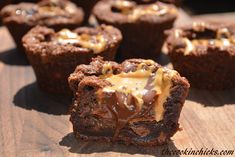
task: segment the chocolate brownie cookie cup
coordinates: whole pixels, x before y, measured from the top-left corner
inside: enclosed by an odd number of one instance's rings
[[[74,4],[68,1],[60,0],[44,0],[37,4],[33,3],[21,3],[13,5],[9,5],[3,8],[1,12],[1,15],[3,19],[3,22],[7,27],[13,38],[14,39],[19,50],[23,51],[22,43],[21,40],[24,35],[32,28],[37,25],[41,25],[53,28],[53,29],[58,30],[65,28],[73,29],[77,27],[82,23],[83,19],[83,13],[82,9],[78,7]]]
[[[82,7],[82,10],[83,8],[85,14],[84,18],[84,22],[82,23],[86,24],[88,23],[90,15],[91,15],[92,11],[92,10],[94,6],[99,0],[74,0],[72,1],[78,5],[78,6]]]
[[[121,64],[117,64],[116,62],[104,61],[100,58],[96,58],[88,65],[81,65],[77,67],[74,73],[70,75],[69,80],[70,86],[74,93],[74,103],[71,110],[71,115],[70,119],[73,125],[75,137],[79,139],[90,140],[98,140],[112,142],[121,142],[121,143],[147,146],[160,145],[168,142],[173,135],[179,130],[179,124],[178,122],[181,110],[188,92],[189,85],[186,79],[181,77],[176,71],[167,69],[162,67],[158,64],[151,60],[135,59],[130,59],[125,61]]]
[[[122,60],[128,58],[150,58],[154,59],[161,53],[161,49],[165,39],[164,31],[168,29],[172,28],[174,22],[177,16],[177,9],[172,5],[165,4],[158,2],[147,4],[139,4],[133,1],[123,0],[103,0],[98,2],[94,8],[93,12],[99,23],[103,23],[112,25],[120,29],[123,35],[123,41],[118,52],[119,58]]]
[[[70,94],[70,91],[67,80],[68,76],[73,72],[77,65],[82,64],[88,64],[91,60],[91,58],[99,55],[103,57],[108,60],[113,60],[115,56],[117,49],[122,38],[120,31],[115,28],[111,26],[102,25],[96,28],[81,27],[72,31],[68,29],[63,29],[57,32],[50,28],[39,26],[35,27],[28,33],[23,37],[23,44],[26,50],[26,54],[30,63],[33,67],[37,80],[39,87],[45,91],[55,93]]]
[[[166,43],[166,46],[168,50],[169,56],[175,69],[188,79],[193,87],[197,88],[215,90],[230,89],[235,87],[235,29],[224,26],[220,24],[211,24],[200,22],[202,23],[194,23],[193,25],[175,29],[170,32],[170,35]]]

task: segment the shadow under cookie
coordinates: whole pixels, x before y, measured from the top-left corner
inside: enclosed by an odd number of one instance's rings
[[[63,115],[68,114],[68,110],[71,103],[71,98],[60,95],[54,95],[40,91],[36,83],[32,83],[23,87],[15,94],[13,102],[16,106],[24,108],[28,110],[34,110],[45,113],[56,115]]]
[[[127,146],[120,144],[115,144],[102,142],[88,141],[76,140],[76,139],[73,134],[74,133],[70,133],[65,136],[62,139],[59,143],[62,146],[68,147],[70,152],[73,153],[82,154],[86,154],[99,153],[108,152],[125,153],[133,155],[139,154],[146,155],[146,154],[159,157],[164,155],[162,154],[165,151],[163,150],[168,150],[176,152],[178,149],[171,140],[168,144],[166,144],[161,146],[153,147],[143,147],[133,146],[131,145],[127,147]],[[175,155],[174,157],[180,157],[176,155]]]

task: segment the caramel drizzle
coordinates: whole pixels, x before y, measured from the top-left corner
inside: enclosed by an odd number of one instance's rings
[[[185,37],[183,37],[183,40],[186,45],[185,51],[184,55],[188,55],[189,54],[198,46],[207,46],[209,45],[218,47],[222,50],[234,44],[235,44],[235,38],[227,28],[220,28],[222,29],[218,29],[216,33],[216,37],[213,39],[196,39],[190,40],[189,38]],[[200,23],[196,24],[194,22],[193,27],[194,31],[201,32],[205,31],[205,25],[204,23]],[[175,38],[179,38],[182,33],[182,31],[178,29],[177,28],[174,32],[174,34]]]
[[[111,86],[107,86],[101,90],[97,92],[98,99],[100,100],[100,104],[107,105],[110,111],[116,118],[116,129],[114,137],[115,139],[119,134],[120,130],[129,122],[133,119],[138,117],[142,117],[153,109],[155,113],[155,120],[158,122],[163,119],[164,111],[164,107],[163,105],[166,101],[170,94],[170,89],[172,85],[172,77],[178,73],[172,70],[173,71],[167,72],[164,68],[160,68],[155,72],[153,72],[154,68],[153,61],[148,60],[139,64],[136,71],[127,73],[123,72],[119,74],[115,75],[111,74],[105,74],[100,78],[104,79],[112,84]],[[149,69],[143,69],[143,66],[147,66]],[[104,65],[105,69],[110,66]],[[110,95],[107,99],[107,94]]]
[[[57,33],[57,34],[55,39],[56,43],[65,44],[75,44],[80,46],[83,48],[91,49],[96,54],[101,53],[105,49],[107,42],[103,35],[101,34],[94,35],[84,34],[78,35],[78,34],[71,31],[67,29],[64,29]]]
[[[140,18],[141,16],[148,15],[154,15],[161,16],[165,15],[169,13],[174,13],[178,12],[176,10],[171,8],[171,9],[166,6],[160,6],[156,4],[147,5],[146,7],[139,7],[134,3],[129,1],[123,0],[118,0],[114,2],[113,7],[114,7],[120,10],[122,14],[128,15],[128,18],[131,20],[136,20]]]
[[[72,4],[65,4],[67,5],[63,7],[65,8],[62,8],[56,5],[58,3],[57,0],[51,0],[51,3],[53,4],[49,5],[40,6],[34,5],[36,6],[32,8],[25,10],[27,9],[16,9],[15,14],[17,15],[21,15],[29,17],[33,16],[35,14],[39,14],[49,16],[57,16],[62,15],[66,13],[70,13],[71,14],[75,13],[76,9]]]
[[[74,8],[76,7],[70,4],[67,4],[64,8],[58,7],[60,6],[53,5],[43,6],[39,6],[38,9],[39,14],[53,16],[64,15],[62,14],[68,13],[72,14],[75,13],[76,8]],[[56,0],[54,3],[56,4]]]

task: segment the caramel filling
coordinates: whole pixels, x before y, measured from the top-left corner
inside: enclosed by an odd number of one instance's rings
[[[156,121],[159,121],[163,119],[164,110],[164,106],[163,105],[166,101],[170,94],[170,89],[172,85],[172,81],[171,81],[173,76],[177,74],[177,72],[175,71],[171,71],[170,73],[166,73],[164,69],[163,68],[159,68],[161,69],[158,69],[154,77],[155,77],[154,81],[151,83],[151,87],[152,85],[154,91],[156,91],[158,98],[156,102],[155,103],[155,115]]]
[[[63,8],[60,7],[55,4],[56,5],[40,6],[39,6],[38,10],[39,14],[42,14],[52,16],[61,15],[67,13],[71,13],[72,15],[75,11],[75,7],[72,5],[67,4],[69,5],[67,5]]]
[[[54,16],[58,14],[63,14],[64,12],[65,11],[60,8],[56,6],[40,6],[38,9],[39,14],[44,14],[52,16]]]
[[[56,0],[51,0],[51,4],[40,6],[36,6],[32,8],[27,10],[21,9],[16,9],[15,13],[17,14],[15,15],[31,16],[35,14],[38,14],[50,16],[56,16],[63,15],[67,13],[74,14],[76,10],[76,7],[74,5],[70,4],[65,4],[67,5],[62,8],[56,4],[59,2]]]
[[[176,10],[171,8],[171,10],[169,7],[165,6],[160,6],[156,4],[149,5],[143,6],[145,7],[140,7],[135,4],[135,3],[125,0],[118,0],[114,2],[113,7],[123,14],[128,15],[128,18],[131,20],[136,20],[140,18],[141,16],[148,15],[154,15],[161,16],[165,15],[169,13],[176,13]]]
[[[56,43],[65,44],[72,44],[80,46],[83,48],[91,49],[96,54],[100,53],[105,49],[107,42],[103,35],[99,34],[95,35],[83,34],[80,35],[71,31],[67,29],[64,29],[57,33],[57,34],[55,39]]]
[[[193,25],[193,30],[199,32],[203,32],[205,29],[205,25],[207,25],[203,22],[194,22]]]
[[[125,73],[123,73],[116,75],[109,76],[105,79],[112,84],[112,86],[108,86],[103,89],[104,92],[120,92],[125,94],[126,95],[130,94],[134,96],[137,100],[138,101],[138,105],[142,106],[144,102],[143,100],[143,96],[147,93],[147,89],[145,89],[145,87],[148,81],[148,79],[151,75],[151,71],[139,70],[135,72]],[[124,104],[127,105],[127,99],[125,99]]]
[[[137,66],[136,71],[124,72],[114,75],[116,74],[108,73],[113,70],[110,64],[104,64],[102,72],[103,72],[103,75],[99,77],[107,81],[112,85],[104,87],[96,92],[98,101],[100,105],[104,105],[110,112],[111,117],[116,120],[116,128],[115,133],[113,136],[114,139],[118,137],[121,129],[124,128],[127,123],[133,123],[137,118],[141,119],[147,115],[151,120],[155,120],[158,122],[162,120],[165,112],[164,105],[167,99],[170,95],[170,89],[172,86],[172,80],[173,76],[177,75],[177,72],[173,70],[169,71],[163,68],[158,68],[157,71],[153,61],[149,60],[145,60]],[[149,132],[143,132],[139,130],[134,129],[134,132],[143,136],[147,136]]]
[[[167,72],[164,68],[160,68],[155,72],[153,74],[153,66],[149,65],[147,70],[141,68],[148,63],[154,63],[147,60],[146,62],[139,64],[137,70],[133,72],[129,72],[127,73],[123,72],[117,75],[111,74],[105,74],[100,77],[104,79],[112,84],[111,86],[107,86],[104,88],[102,90],[102,93],[122,93],[122,103],[127,107],[125,108],[130,108],[130,102],[129,97],[130,95],[135,98],[136,102],[136,112],[140,111],[144,105],[148,104],[149,105],[153,103],[153,107],[155,112],[155,120],[158,121],[163,120],[164,108],[163,104],[166,102],[167,97],[169,97],[170,91],[172,84],[172,77],[178,73],[172,70],[173,71]],[[103,72],[107,71],[107,69],[112,69],[108,65],[104,65]],[[146,98],[151,99],[146,101]],[[100,93],[101,91],[99,91],[99,95]],[[113,70],[108,70],[111,71]]]
[[[190,40],[189,38],[185,37],[184,36],[183,40],[186,45],[185,52],[184,54],[187,55],[191,53],[196,47],[203,46],[214,46],[219,48],[223,50],[223,49],[235,44],[235,38],[227,28],[222,28],[217,30],[215,38],[207,39],[194,39]],[[204,32],[205,30],[205,26],[202,22],[199,26],[199,23],[198,25],[194,24],[194,30],[198,32]],[[175,30],[174,34],[176,38],[179,38],[182,31],[178,30]]]
[[[130,13],[134,10],[135,4],[135,3],[130,1],[124,0],[118,0],[114,2],[113,7],[115,10],[116,8],[118,12],[119,11],[124,14],[132,14]]]
[[[113,72],[112,65],[109,63],[103,65],[102,74],[112,74]]]

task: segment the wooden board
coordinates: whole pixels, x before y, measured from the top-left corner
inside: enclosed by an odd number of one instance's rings
[[[54,156],[58,157],[63,156],[121,156],[126,157],[134,154],[140,156],[161,156],[162,151],[167,148],[172,151],[191,149],[203,149],[234,150],[235,148],[235,90],[231,91],[215,92],[206,91],[191,89],[187,100],[181,114],[180,123],[183,130],[179,132],[172,138],[173,142],[161,147],[147,148],[141,148],[133,146],[127,146],[116,144],[76,141],[71,133],[72,127],[69,121],[69,115],[66,115],[67,107],[70,102],[64,98],[41,92],[38,88],[35,82],[35,77],[31,68],[24,57],[17,53],[15,49],[14,44],[5,27],[1,27],[0,30],[0,119],[0,157],[10,157],[17,156],[21,157],[44,156]],[[183,13],[180,19],[177,23],[177,25],[183,24],[189,21],[189,17]],[[168,64],[166,55],[162,55],[158,61],[164,65]],[[219,16],[212,17],[216,18],[224,19]]]

